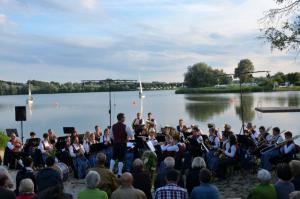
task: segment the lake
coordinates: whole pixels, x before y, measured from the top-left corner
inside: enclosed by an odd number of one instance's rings
[[[230,123],[235,133],[239,133],[241,126],[241,107],[239,98],[239,94],[205,94],[183,95],[176,95],[174,91],[146,91],[144,102],[144,119],[148,112],[152,112],[154,117],[157,121],[159,127],[167,125],[176,126],[179,118],[183,118],[187,125],[198,124],[203,131],[207,133],[207,123],[211,122],[215,123],[218,128],[222,129],[225,123]],[[57,135],[63,135],[62,127],[67,126],[74,126],[81,134],[87,130],[93,131],[95,125],[99,125],[103,128],[109,125],[108,102],[108,93],[73,93],[71,94],[53,94],[33,95],[34,101],[31,111],[27,108],[27,120],[24,124],[24,137],[29,137],[29,132],[34,131],[40,136],[50,128],[54,130]],[[254,110],[255,107],[272,106],[300,106],[300,91],[294,92],[251,93],[244,93],[243,98],[244,116],[245,122],[252,121],[258,127],[261,125],[276,127],[277,126],[284,130],[289,130],[296,134],[300,134],[300,113],[260,113]],[[112,114],[113,122],[116,121],[116,115],[120,112],[124,112],[126,116],[126,123],[130,125],[136,114],[140,109],[138,93],[139,92],[112,92]],[[4,130],[7,128],[17,128],[20,133],[20,123],[15,121],[15,112],[14,107],[17,105],[26,105],[27,95],[19,95],[17,96],[0,96],[0,130]]]

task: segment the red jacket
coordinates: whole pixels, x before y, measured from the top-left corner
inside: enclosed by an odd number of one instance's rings
[[[15,198],[17,199],[31,199],[36,195],[32,194],[30,195],[20,195]]]

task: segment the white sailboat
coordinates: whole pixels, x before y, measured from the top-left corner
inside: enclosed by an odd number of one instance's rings
[[[27,103],[28,105],[32,105],[33,103],[33,98],[31,92],[31,87],[29,82],[28,84],[28,96]]]
[[[145,97],[145,95],[143,95],[143,91],[142,84],[140,77],[139,78],[139,91],[140,105],[140,112],[142,116],[143,114],[143,101]]]

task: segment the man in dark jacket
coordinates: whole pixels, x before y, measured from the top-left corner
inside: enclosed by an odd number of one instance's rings
[[[54,157],[47,157],[46,162],[47,168],[42,169],[37,175],[36,180],[38,191],[39,192],[40,192],[50,187],[55,186],[58,184],[62,184],[62,180],[61,176],[58,171],[57,171],[52,168],[55,162],[55,161]]]

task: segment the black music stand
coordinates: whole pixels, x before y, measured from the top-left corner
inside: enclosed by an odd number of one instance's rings
[[[75,131],[75,127],[63,127],[63,130],[64,134],[68,134],[73,135]]]
[[[98,143],[90,145],[90,153],[92,154],[96,154],[101,151],[105,149],[107,146],[105,144],[101,143]]]
[[[15,133],[18,138],[19,136],[17,130],[18,129],[6,129],[6,133],[8,137],[11,137],[11,134],[14,133]]]

